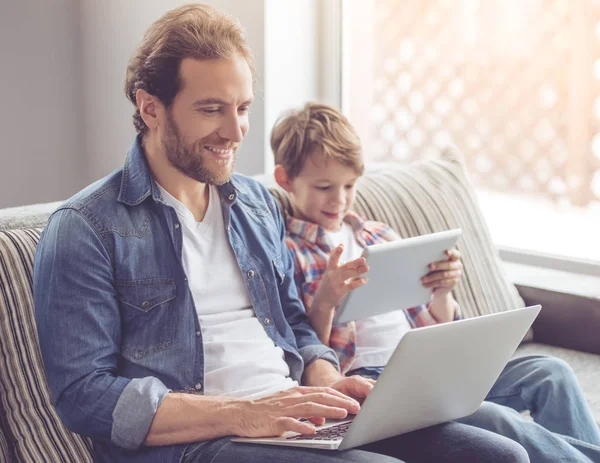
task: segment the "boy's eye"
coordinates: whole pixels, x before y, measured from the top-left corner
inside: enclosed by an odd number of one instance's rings
[[[353,188],[354,186],[354,184],[348,184],[350,185],[345,185],[345,188],[348,190]]]
[[[330,186],[317,186],[316,188],[321,191],[326,191],[331,188],[330,187]]]

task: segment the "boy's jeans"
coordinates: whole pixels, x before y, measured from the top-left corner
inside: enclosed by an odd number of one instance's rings
[[[519,442],[528,452],[532,463],[553,462],[600,462],[600,431],[587,404],[573,371],[567,363],[557,358],[533,355],[514,359],[509,362],[487,396],[485,401],[477,412],[470,416],[456,421],[493,431]],[[518,412],[529,410],[535,422],[524,419]]]
[[[580,462],[600,463],[600,431],[587,404],[573,371],[567,363],[557,358],[533,355],[514,359],[509,362],[492,388],[479,410],[472,415],[455,421],[489,430],[510,438],[518,442],[528,451],[531,463]],[[354,371],[348,374],[358,374],[376,379],[382,368],[369,368]],[[525,419],[518,412],[529,410],[535,422]]]

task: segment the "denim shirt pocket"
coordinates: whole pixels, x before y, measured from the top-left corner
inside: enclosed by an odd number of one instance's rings
[[[150,279],[116,281],[117,293],[121,311],[122,325],[121,353],[125,359],[138,360],[171,347],[174,331],[174,317],[171,310],[173,301],[176,297],[176,286],[173,279],[165,278],[152,278]]]
[[[281,257],[282,256],[278,256],[272,260],[273,265],[277,282],[277,283],[281,285],[284,282],[285,278],[285,271],[283,261]]]

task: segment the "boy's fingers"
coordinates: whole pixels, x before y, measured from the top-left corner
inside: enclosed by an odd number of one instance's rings
[[[450,281],[454,281],[454,285],[460,280],[462,273],[463,272],[459,270],[453,271],[434,272],[426,276],[421,279],[423,286],[427,287],[446,286]]]
[[[331,254],[329,258],[327,268],[330,269],[334,269],[338,267],[339,265],[339,261],[344,249],[343,244],[339,244],[334,250]]]
[[[463,263],[459,260],[449,260],[443,261],[435,262],[429,265],[430,274],[435,271],[448,270],[458,270],[463,268]]]
[[[450,249],[445,251],[445,253],[451,261],[452,260],[459,260],[461,257],[461,253],[456,248],[452,248]]]
[[[369,271],[369,267],[365,264],[357,268],[349,267],[344,267],[340,268],[340,277],[343,282],[348,281],[346,280],[357,278]]]
[[[347,286],[348,290],[353,290],[361,286],[362,286],[368,282],[368,278],[364,277],[360,278],[357,278],[350,281]]]

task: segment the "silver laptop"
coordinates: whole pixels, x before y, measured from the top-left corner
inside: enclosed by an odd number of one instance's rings
[[[419,279],[429,272],[428,265],[433,262],[447,259],[444,251],[453,247],[462,233],[460,229],[455,229],[369,246],[364,249],[363,254],[370,268],[367,274],[369,283],[350,292],[335,313],[334,323],[339,324],[388,312],[417,306],[429,302],[432,288],[425,288]]]
[[[329,423],[319,428],[316,435],[306,436],[291,432],[275,438],[234,438],[237,442],[344,450],[466,416],[476,411],[511,357],[541,309],[539,305],[515,310],[411,330],[402,339],[373,389],[364,402],[359,413],[353,419]]]

